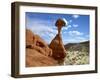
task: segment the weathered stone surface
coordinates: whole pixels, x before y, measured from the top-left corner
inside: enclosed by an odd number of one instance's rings
[[[26,51],[26,67],[34,67],[47,66],[56,66],[57,65],[57,61],[52,58],[48,56],[46,56],[42,54],[36,50],[35,49],[31,49],[27,48]]]
[[[52,55],[52,51],[48,46],[44,40],[39,36],[33,33],[29,30],[26,30],[26,48],[29,48],[34,49],[41,53],[42,54],[46,55],[47,56],[51,56]]]
[[[54,65],[52,66],[57,65],[57,61],[55,60],[51,57],[52,53],[52,51],[45,42],[40,36],[36,35],[29,30],[26,30],[26,67],[41,66],[50,66]]]
[[[62,40],[61,35],[57,34],[53,40],[51,42],[49,46],[52,50],[53,54],[52,52],[52,57],[56,59],[56,60],[60,60],[64,59],[64,58],[66,55],[66,51],[63,44]]]

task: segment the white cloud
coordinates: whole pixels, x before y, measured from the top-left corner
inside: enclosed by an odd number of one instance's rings
[[[79,41],[80,40],[84,41],[86,39],[83,37],[78,37],[80,36],[76,37]]]
[[[76,37],[76,41],[81,42],[88,41],[88,39],[84,37]]]
[[[69,38],[63,39],[63,41],[64,45],[68,43],[77,43],[82,42],[90,40],[84,37],[75,37],[74,35],[72,39],[71,37]]]
[[[55,37],[56,33],[52,33],[46,32],[45,33],[41,33],[41,35],[40,34],[38,35],[43,36],[41,37],[49,44],[54,37]]]
[[[38,34],[45,33],[46,31],[50,32],[54,32],[53,31],[51,28],[47,27],[44,25],[39,25],[30,27],[27,28],[31,30],[35,33],[37,34],[40,33]]]
[[[69,31],[69,35],[74,36],[78,36],[83,35],[83,33],[78,31]]]
[[[87,38],[89,38],[89,35],[84,36]]]
[[[80,16],[76,14],[75,14],[71,16],[75,19],[76,19]]]
[[[63,19],[66,24],[66,27],[68,25],[68,21],[64,18]]]
[[[73,26],[69,25],[66,27],[70,28]]]
[[[69,25],[67,26],[62,28],[62,31],[67,30],[73,26]]]
[[[73,37],[73,40],[72,38],[70,39],[63,39],[63,44],[66,45],[68,43],[74,43],[76,41]]]
[[[78,27],[78,24],[73,24],[73,28],[74,26],[75,28]]]
[[[73,20],[69,20],[70,24],[72,21]]]
[[[54,38],[57,33],[57,29],[56,28],[54,29],[55,26],[50,26],[52,25],[46,24],[49,22],[38,20],[39,21],[34,20],[30,20],[28,24],[27,25],[27,29],[29,29],[34,33],[38,35],[44,39],[47,43],[51,43],[49,42]],[[45,23],[44,24],[44,22],[45,22]]]

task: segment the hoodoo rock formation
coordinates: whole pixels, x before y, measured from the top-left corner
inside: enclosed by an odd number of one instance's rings
[[[60,61],[64,59],[66,55],[66,51],[64,47],[63,42],[61,36],[61,31],[62,27],[66,25],[66,24],[62,19],[58,19],[55,24],[55,27],[56,25],[58,29],[58,33],[55,37],[51,42],[49,46],[52,50],[53,54],[52,52],[52,57],[57,60]]]

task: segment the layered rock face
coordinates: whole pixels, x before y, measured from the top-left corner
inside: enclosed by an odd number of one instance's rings
[[[42,54],[47,56],[51,56],[52,55],[52,51],[45,42],[40,36],[36,35],[29,30],[26,30],[26,48],[34,49],[41,53]]]
[[[52,66],[57,65],[57,61],[55,60],[51,57],[52,55],[52,48],[51,50],[45,42],[40,36],[36,35],[29,30],[26,30],[26,67],[41,66],[50,66],[54,65]]]
[[[63,44],[62,39],[60,34],[57,34],[53,40],[51,42],[49,46],[52,50],[53,54],[52,52],[52,57],[57,60],[63,60],[64,59],[66,55],[66,51]]]

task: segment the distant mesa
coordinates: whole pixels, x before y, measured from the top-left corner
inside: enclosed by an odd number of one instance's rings
[[[69,43],[65,45],[64,46],[66,50],[78,51],[82,51],[84,47],[84,50],[87,52],[89,52],[89,45],[90,41],[83,41],[85,42],[73,43]]]

